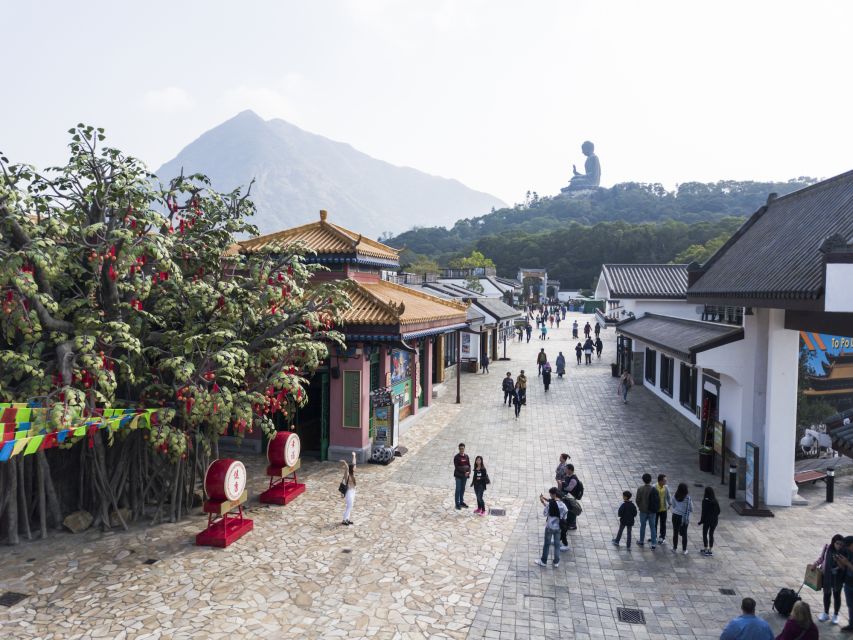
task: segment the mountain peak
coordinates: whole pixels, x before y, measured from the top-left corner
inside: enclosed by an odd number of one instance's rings
[[[384,232],[399,233],[414,224],[450,225],[460,218],[485,214],[493,207],[501,207],[505,204],[493,196],[472,190],[457,181],[429,175],[413,169],[398,167],[370,157],[347,144],[305,131],[282,119],[264,120],[252,110],[244,110],[220,125],[204,133],[156,172],[163,179],[167,179],[184,167],[188,172],[200,172],[208,175],[217,189],[227,191],[255,180],[252,196],[257,212],[252,221],[264,234],[315,220],[317,209],[332,210],[342,225],[375,239]]]

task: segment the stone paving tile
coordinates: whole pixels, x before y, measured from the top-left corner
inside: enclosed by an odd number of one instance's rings
[[[608,365],[615,343],[612,329],[604,332],[605,357],[588,367],[570,364],[567,379],[556,379],[547,395],[543,392],[533,363],[541,342],[509,346],[510,362],[494,362],[491,375],[464,375],[462,405],[453,405],[454,393],[447,393],[401,438],[409,453],[389,466],[361,465],[354,528],[337,527],[342,507],[336,492],[339,473],[335,463],[305,463],[306,493],[286,507],[251,506],[256,529],[226,551],[194,547],[191,541],[203,522],[197,515],[182,523],[117,532],[64,535],[7,549],[0,564],[0,588],[30,594],[21,604],[0,611],[0,638],[278,638],[282,637],[417,638],[644,638],[718,638],[721,626],[735,614],[742,595],[754,596],[765,614],[778,587],[798,585],[805,564],[813,559],[824,542],[853,516],[849,479],[839,480],[833,506],[820,501],[822,486],[802,488],[812,506],[776,510],[776,519],[740,519],[724,504],[714,559],[698,556],[702,535],[692,520],[688,556],[611,547],[617,507],[623,488],[636,489],[642,472],[666,471],[672,483],[687,481],[696,499],[707,482],[726,493],[713,476],[699,472],[696,452],[676,431],[660,403],[642,388],[634,391],[627,406],[618,401]],[[559,569],[533,565],[540,552],[543,522],[536,496],[551,485],[559,452],[569,451],[585,485],[584,512]],[[493,482],[485,498],[490,505],[508,509],[505,517],[478,518],[453,509],[452,457],[461,439],[471,455],[484,455]],[[518,422],[499,401],[502,371],[523,368],[530,374],[529,402]],[[564,325],[544,344],[553,361],[559,348],[568,356],[572,345]],[[618,606],[638,607],[645,612],[647,625],[629,625],[615,620]],[[264,486],[261,460],[252,460],[254,497]],[[816,610],[819,595],[804,589],[803,596]],[[838,629],[821,625],[821,637],[839,637]],[[734,588],[738,596],[721,596],[719,587]],[[140,564],[148,556],[161,559],[152,566]],[[782,621],[770,614],[771,624],[780,629]]]
[[[853,503],[849,480],[837,481],[835,504],[822,503],[823,487],[803,487],[800,493],[810,499],[811,506],[775,509],[775,519],[740,518],[728,507],[727,490],[715,475],[699,472],[697,452],[675,429],[664,406],[645,389],[635,388],[626,406],[618,399],[609,364],[616,347],[613,329],[603,331],[604,356],[590,365],[575,366],[569,329],[564,325],[549,340],[511,345],[509,362],[494,361],[490,374],[464,377],[463,412],[432,440],[410,464],[398,470],[394,479],[452,491],[452,458],[458,442],[465,441],[470,456],[483,455],[493,483],[486,497],[510,494],[526,502],[467,637],[490,638],[523,631],[532,637],[621,638],[718,638],[722,625],[737,612],[741,596],[752,595],[777,631],[783,622],[768,610],[775,594],[781,586],[798,586],[806,563],[812,561],[825,541],[851,521]],[[635,492],[644,471],[667,473],[673,490],[679,481],[686,481],[698,506],[706,483],[714,487],[724,509],[716,535],[715,558],[701,557],[701,528],[696,526],[698,514],[691,520],[688,557],[660,547],[655,551],[611,546],[616,527],[615,511],[625,488]],[[570,539],[572,547],[556,570],[533,565],[541,552],[543,520],[536,496],[553,484],[553,473],[561,451],[569,452],[585,485],[584,511]],[[518,420],[501,403],[500,380],[508,369],[515,375],[523,367],[529,376],[528,403]],[[536,373],[535,355],[543,345],[552,363],[560,349],[568,357],[567,377],[554,380],[546,394]],[[618,605],[643,609],[647,625],[620,624],[615,616]],[[801,595],[819,613],[819,595],[806,589]],[[822,637],[835,637],[839,628],[821,626]],[[719,588],[734,588],[736,596],[720,595]]]

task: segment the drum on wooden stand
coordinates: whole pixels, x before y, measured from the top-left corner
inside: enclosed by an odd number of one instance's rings
[[[300,458],[301,450],[301,444],[299,436],[295,432],[285,431],[281,431],[276,433],[274,437],[269,440],[267,448],[267,457],[270,465],[277,467],[293,467]]]
[[[241,497],[246,487],[246,470],[242,461],[230,459],[218,459],[211,462],[205,474],[204,483],[205,491],[211,500],[218,501],[234,501]]]
[[[299,437],[295,432],[287,431],[282,431],[276,433],[268,442],[267,451],[268,465],[266,473],[269,478],[269,488],[260,495],[260,501],[264,503],[284,505],[305,491],[305,484],[298,481],[296,472],[301,466],[300,456],[301,452],[301,443]]]

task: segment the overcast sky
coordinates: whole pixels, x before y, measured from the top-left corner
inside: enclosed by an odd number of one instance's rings
[[[604,186],[625,181],[661,182],[668,186],[691,180],[784,179],[804,175],[827,177],[853,168],[853,1],[698,2],[457,0],[152,1],[19,2],[1,0],[4,68],[0,104],[0,147],[11,159],[43,166],[63,160],[68,128],[79,121],[105,127],[111,143],[157,167],[206,130],[247,108],[266,118],[282,118],[307,130],[347,143],[377,158],[458,180],[510,202],[520,201],[528,189],[552,195],[568,182],[573,162],[582,166],[581,141],[591,139],[600,158]]]

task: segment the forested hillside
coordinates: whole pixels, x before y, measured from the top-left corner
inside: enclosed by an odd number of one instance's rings
[[[625,183],[597,191],[589,198],[540,197],[530,193],[526,202],[479,217],[460,220],[450,229],[442,227],[416,228],[384,242],[405,250],[403,260],[427,256],[443,265],[475,248],[496,262],[499,275],[514,276],[519,266],[548,267],[550,277],[559,279],[564,288],[589,287],[603,262],[649,263],[670,262],[677,258],[702,261],[742,224],[743,220],[766,202],[767,195],[772,192],[782,195],[814,183],[815,179],[803,177],[780,183],[722,181],[715,183],[685,183],[670,192],[658,184]]]

